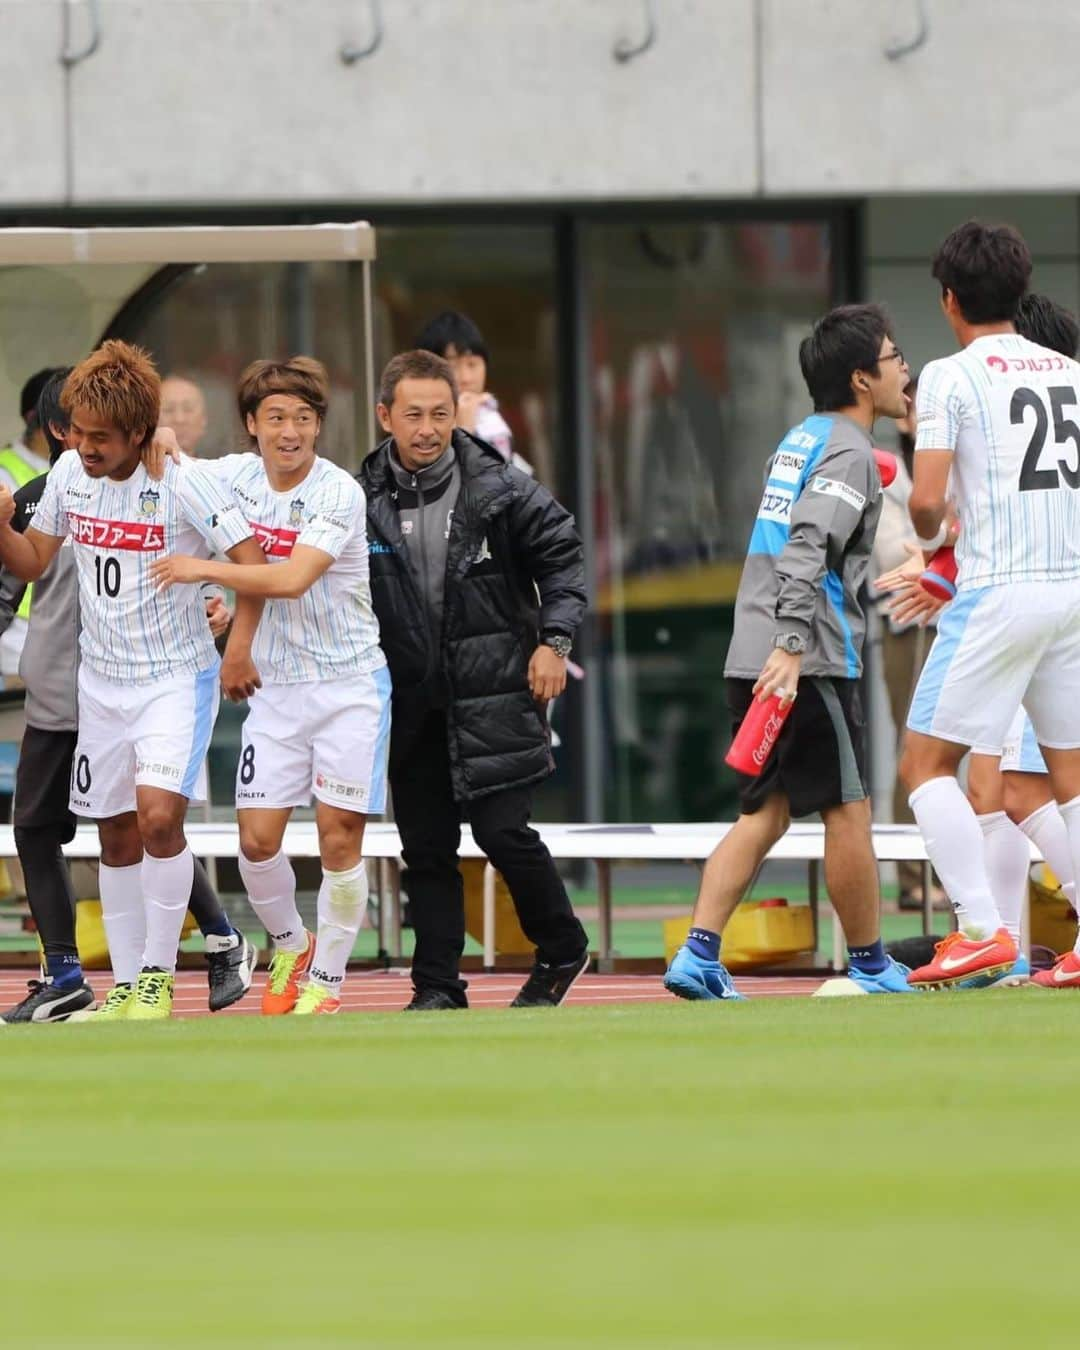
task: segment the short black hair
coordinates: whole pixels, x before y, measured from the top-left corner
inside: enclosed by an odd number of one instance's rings
[[[457,311],[448,310],[442,312],[426,324],[415,340],[414,347],[444,357],[452,344],[457,354],[470,354],[478,356],[490,365],[489,351],[480,328],[469,316]]]
[[[1028,286],[1032,269],[1032,259],[1026,242],[1014,227],[1007,225],[986,225],[970,219],[950,233],[937,250],[932,262],[931,273],[945,291],[953,291],[962,316],[970,323],[1013,322],[1020,301]]]
[[[892,337],[891,322],[886,310],[878,304],[851,304],[835,308],[818,320],[811,332],[800,344],[799,357],[800,366],[816,411],[830,411],[849,406],[856,402],[851,379],[857,369],[876,374],[882,343],[886,337]]]
[[[30,432],[37,426],[37,407],[41,391],[49,380],[54,376],[59,368],[43,368],[29,377],[20,390],[19,407],[20,415]]]
[[[1052,350],[1071,359],[1075,359],[1080,339],[1080,326],[1072,313],[1043,294],[1030,292],[1022,297],[1014,321],[1016,330],[1020,335],[1041,346]]]
[[[398,384],[405,379],[442,380],[448,385],[455,408],[458,401],[458,390],[452,366],[444,358],[427,350],[417,349],[395,355],[387,364],[380,377],[378,401],[388,409],[392,407]]]
[[[50,457],[50,463],[54,463],[66,447],[65,442],[54,435],[51,429],[51,424],[58,425],[66,431],[70,425],[70,412],[61,404],[61,395],[68,376],[74,367],[63,367],[54,369],[40,390],[36,406],[36,414],[39,425],[48,442]]]

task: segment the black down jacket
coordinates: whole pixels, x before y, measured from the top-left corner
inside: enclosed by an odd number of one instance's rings
[[[372,598],[393,682],[392,739],[406,738],[431,707],[446,705],[452,782],[455,798],[464,801],[508,787],[539,782],[554,769],[546,714],[528,692],[527,668],[542,631],[574,635],[586,610],[582,545],[572,516],[540,484],[506,463],[493,448],[457,430],[452,437],[462,478],[448,540],[443,623],[440,644],[430,635],[421,592],[410,567],[394,495],[396,486],[389,465],[389,439],[367,456],[357,477],[366,493]]]

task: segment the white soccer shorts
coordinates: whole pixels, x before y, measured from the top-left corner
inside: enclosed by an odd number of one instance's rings
[[[282,809],[309,805],[312,797],[329,805],[364,814],[379,814],[385,810],[390,723],[391,681],[386,667],[337,680],[265,685],[250,699],[250,709],[242,729],[242,747],[236,782],[236,809]]]
[[[180,674],[148,685],[124,686],[102,678],[83,663],[78,676],[79,729],[72,771],[70,806],[74,814],[102,820],[136,810],[136,785],[162,788],[196,801],[206,799],[206,757],[219,706],[219,672],[217,664],[197,674]]]
[[[1044,775],[1048,772],[1031,719],[1021,707],[1017,712],[1003,742],[1000,765],[1001,772],[1024,772]]]
[[[1054,748],[1080,748],[1080,581],[1024,582],[961,591],[940,616],[937,635],[917,685],[907,723],[911,730],[970,747],[976,753],[998,756],[1021,702],[1031,718],[1039,743]]]

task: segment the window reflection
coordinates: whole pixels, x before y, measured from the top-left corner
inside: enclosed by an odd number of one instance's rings
[[[829,234],[824,223],[700,223],[597,226],[586,232],[595,444],[594,516],[606,731],[605,813],[614,820],[710,819],[732,809],[730,777],[721,764],[728,733],[722,674],[739,571],[760,491],[765,460],[787,428],[808,410],[797,364],[797,342],[830,299]]]

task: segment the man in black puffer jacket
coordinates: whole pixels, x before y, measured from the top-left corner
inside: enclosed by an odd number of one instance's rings
[[[550,854],[530,824],[532,787],[554,771],[545,705],[565,688],[567,654],[586,607],[581,543],[572,518],[543,487],[506,463],[496,450],[454,427],[457,393],[452,370],[442,358],[419,350],[394,357],[382,375],[378,416],[388,438],[365,461],[358,477],[366,493],[372,598],[394,685],[389,775],[408,877],[415,946],[411,1011],[467,1006],[459,965],[465,937],[463,886],[457,860],[462,815],[467,813],[477,842],[509,886],[523,930],[538,949],[535,965],[513,1006],[558,1004],[588,962],[587,941]]]

